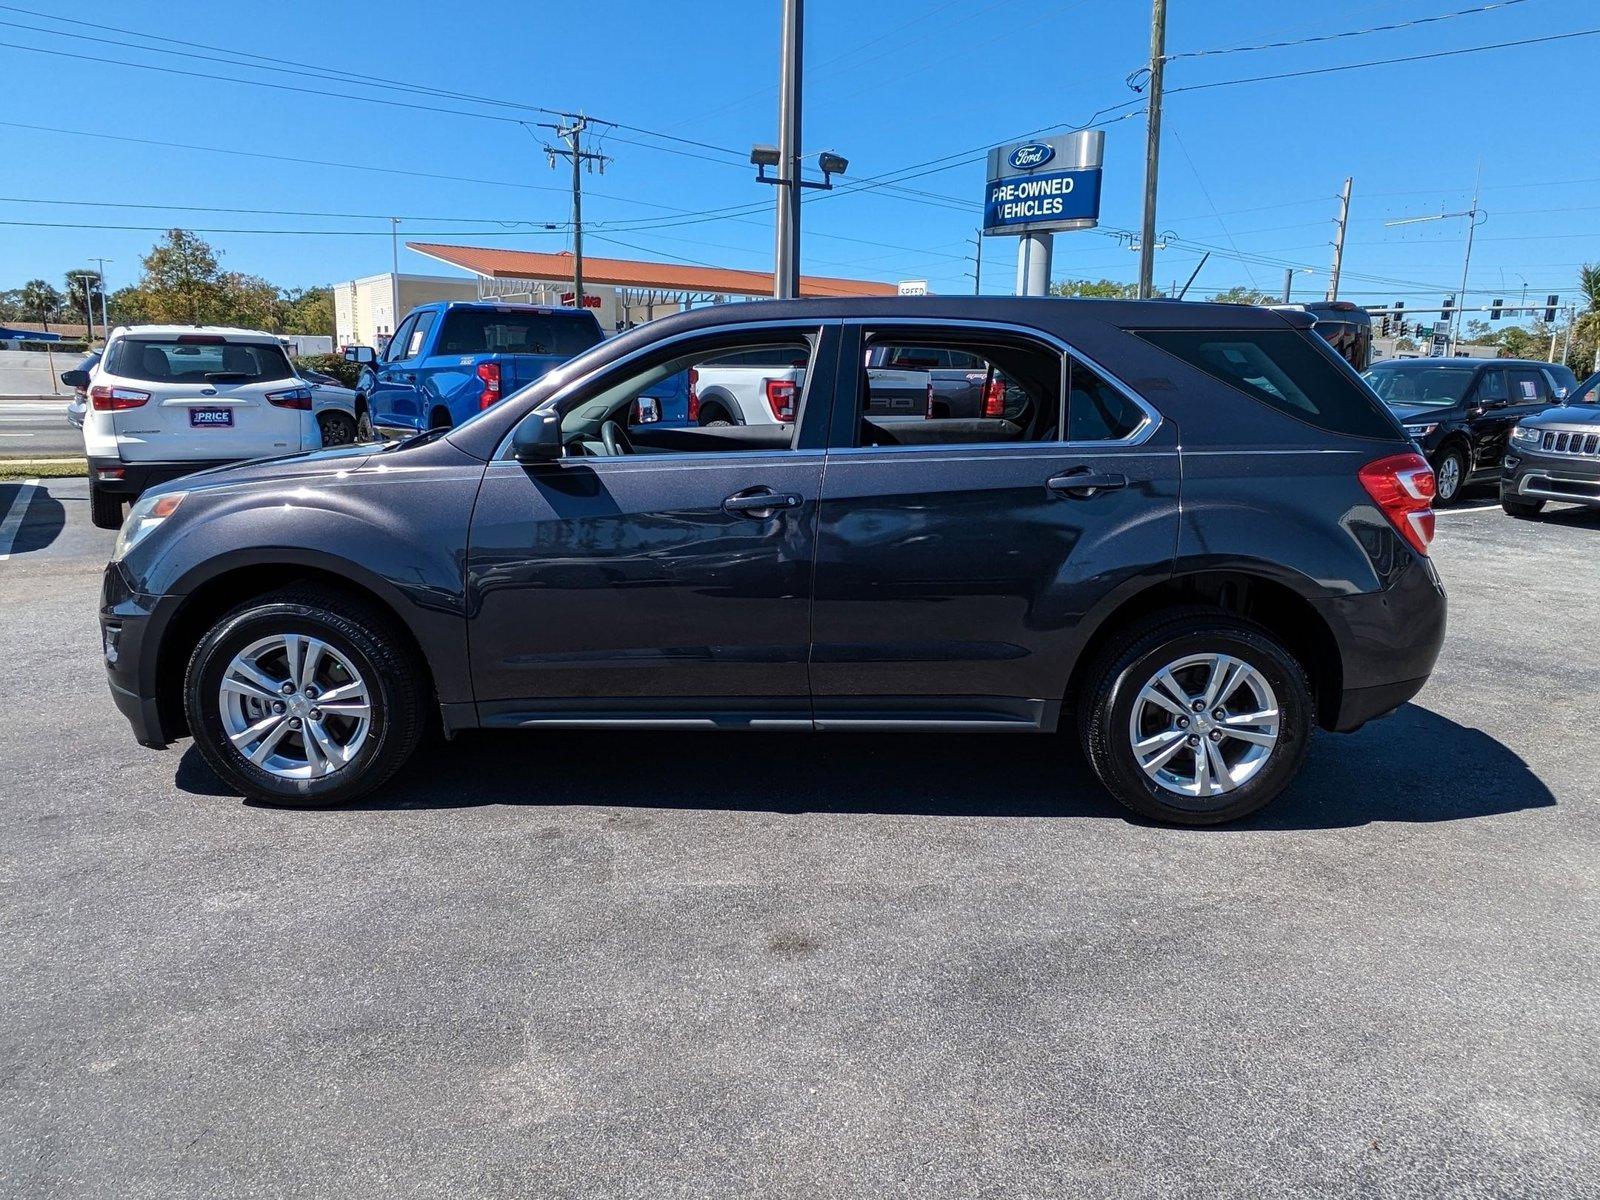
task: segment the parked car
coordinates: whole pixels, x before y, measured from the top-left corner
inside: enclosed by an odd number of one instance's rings
[[[686,398],[682,423],[710,428],[788,424],[795,420],[797,398],[804,385],[808,351],[779,346],[748,349],[695,367],[674,378],[670,385],[652,388],[650,397],[670,423],[680,386]],[[909,371],[871,366],[868,371],[868,415],[924,418],[929,414],[932,395],[930,374],[924,370]],[[646,420],[651,405],[644,403],[640,415]]]
[[[67,385],[88,390],[89,406],[83,428],[88,465],[91,519],[96,526],[115,530],[122,522],[124,502],[137,499],[149,487],[193,472],[246,459],[287,454],[320,447],[320,433],[313,412],[313,392],[296,375],[281,345],[272,334],[220,327],[147,325],[115,328],[92,375],[82,368],[62,374]]]
[[[587,310],[476,302],[445,302],[417,307],[402,320],[381,356],[368,346],[347,347],[345,358],[363,366],[356,390],[357,438],[370,441],[376,431],[393,437],[457,425],[501,398],[533,382],[604,339],[597,318]]]
[[[1347,301],[1314,301],[1303,303],[1266,306],[1278,311],[1302,311],[1314,318],[1314,331],[1331,345],[1335,351],[1358,371],[1364,371],[1371,365],[1373,333],[1371,316],[1365,309]]]
[[[933,386],[928,415],[938,418],[969,418],[1018,417],[1027,403],[1026,393],[980,356],[964,349],[900,345],[874,347],[868,358],[868,368],[926,371]]]
[[[72,395],[69,400],[66,414],[68,422],[75,428],[82,430],[89,404],[88,389],[88,380],[102,357],[102,351],[92,351],[72,370],[61,374],[61,381],[72,387]],[[82,381],[82,386],[72,386],[67,378],[69,374]]]
[[[1574,390],[1568,402],[1523,419],[1512,431],[1503,464],[1501,501],[1504,512],[1522,519],[1536,517],[1550,500],[1600,508],[1600,404],[1588,397],[1596,392],[1593,378]]]
[[[297,366],[297,375],[311,388],[313,395],[313,412],[318,424],[323,446],[330,447],[349,444],[356,440],[357,415],[355,390],[344,386],[337,378],[317,371]]]
[[[1437,503],[1442,506],[1457,502],[1464,488],[1474,483],[1498,479],[1510,431],[1521,419],[1551,406],[1576,388],[1576,381],[1565,367],[1529,360],[1451,358],[1385,360],[1373,365],[1363,376],[1427,457],[1437,477]]]
[[[272,804],[321,805],[353,800],[394,778],[434,713],[446,730],[603,728],[1008,731],[1074,731],[1106,789],[1146,817],[1203,825],[1245,816],[1278,795],[1297,773],[1314,727],[1350,731],[1404,703],[1425,684],[1443,640],[1446,597],[1430,560],[1432,473],[1391,415],[1301,316],[1228,305],[1010,299],[874,298],[751,303],[690,310],[616,337],[460,425],[379,448],[356,446],[239,466],[156,489],[135,506],[106,571],[100,616],[112,694],[143,745],[161,747],[186,734],[229,786]],[[707,428],[627,423],[636,401],[667,377],[748,349],[779,346],[807,357],[794,422]],[[997,364],[1031,399],[1024,419],[872,417],[866,354],[913,338],[918,346],[964,346]]]

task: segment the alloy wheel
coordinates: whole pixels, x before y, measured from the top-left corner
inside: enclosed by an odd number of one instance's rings
[[[1445,456],[1441,462],[1437,474],[1436,489],[1438,497],[1441,501],[1447,501],[1454,498],[1460,487],[1462,479],[1462,468],[1459,458],[1453,453]]]
[[[372,728],[372,696],[367,684],[349,658],[327,642],[306,634],[276,634],[253,642],[233,656],[219,684],[219,705],[225,734],[236,750],[251,763],[279,779],[322,779],[345,767],[360,752]]]
[[[1135,760],[1147,777],[1167,792],[1194,799],[1206,799],[1229,793],[1246,784],[1262,770],[1278,744],[1281,720],[1277,697],[1264,675],[1244,660],[1224,653],[1187,655],[1158,669],[1138,691],[1129,719],[1129,742]]]

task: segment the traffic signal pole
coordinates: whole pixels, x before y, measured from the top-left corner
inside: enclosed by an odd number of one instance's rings
[[[1164,50],[1167,0],[1152,0],[1150,77],[1147,110],[1147,140],[1138,291],[1138,299],[1150,299],[1153,293],[1154,256],[1156,243],[1156,209],[1164,67],[1165,55]]]

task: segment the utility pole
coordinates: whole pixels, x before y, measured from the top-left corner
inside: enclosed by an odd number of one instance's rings
[[[1337,231],[1328,288],[1325,299],[1329,302],[1336,301],[1342,265],[1342,259],[1347,229],[1352,183],[1352,177],[1347,177],[1341,190],[1339,215],[1337,219]]]
[[[1165,35],[1167,0],[1152,0],[1150,87],[1147,109],[1147,144],[1138,295],[1139,299],[1150,299],[1153,288],[1154,255],[1156,243],[1156,209],[1163,85]]]
[[[391,319],[389,332],[391,336],[398,327],[400,318],[399,307],[398,239],[397,234],[400,219],[391,217],[391,244],[392,260],[391,283]]]
[[[73,280],[77,280],[84,290],[84,308],[86,323],[87,340],[93,341],[95,329],[92,282],[95,277],[92,273],[84,272],[70,276]]]
[[[975,245],[975,269],[970,274],[974,281],[973,295],[977,296],[981,294],[981,273],[983,238],[981,227],[975,231],[976,236],[969,240]]]
[[[574,304],[580,308],[584,307],[582,228],[582,201],[581,174],[584,169],[592,171],[597,163],[602,174],[609,158],[603,154],[582,150],[582,135],[588,126],[588,120],[582,114],[562,114],[569,120],[563,124],[551,124],[541,123],[541,127],[553,130],[556,136],[566,143],[564,149],[545,145],[545,149],[552,169],[558,156],[571,162],[572,214],[574,257]]]
[[[100,285],[100,301],[102,330],[106,339],[109,340],[110,329],[108,311],[108,291],[104,267],[107,261],[115,261],[100,257],[94,259],[99,267]]]
[[[1282,298],[1282,302],[1287,305],[1290,302],[1294,269],[1293,267],[1286,267],[1285,271]]]
[[[801,176],[800,152],[802,120],[803,0],[783,0],[779,102],[778,175],[775,248],[774,298],[796,298],[799,294],[799,269],[802,190],[799,183]]]

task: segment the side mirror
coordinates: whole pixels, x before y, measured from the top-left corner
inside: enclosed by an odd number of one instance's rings
[[[552,462],[561,459],[563,451],[560,415],[535,412],[522,422],[513,435],[512,446],[513,457],[524,464]]]
[[[86,370],[74,369],[63,372],[60,377],[62,383],[73,388],[87,388],[89,384],[89,374]]]
[[[344,361],[359,365],[373,365],[377,360],[376,350],[368,346],[357,345],[346,347],[343,352]]]

